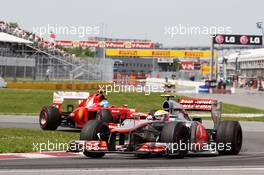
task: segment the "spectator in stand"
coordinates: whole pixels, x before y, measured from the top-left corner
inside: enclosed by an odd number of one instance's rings
[[[3,32],[7,32],[9,27],[8,24],[2,21],[0,23],[0,30]]]
[[[25,32],[23,32],[22,37],[23,39],[27,39],[27,33]]]
[[[3,32],[11,34],[15,36],[29,40],[34,42],[35,47],[37,47],[40,49],[45,49],[47,52],[50,47],[53,47],[52,52],[56,55],[58,55],[64,57],[69,57],[64,59],[70,59],[71,61],[76,58],[75,55],[72,55],[65,52],[65,51],[58,48],[57,47],[55,51],[54,48],[55,44],[47,41],[42,38],[31,32],[26,31],[22,29],[17,26],[17,27],[10,26],[9,23],[2,21],[0,21],[0,32]]]
[[[2,21],[0,21],[0,32],[4,32],[5,28],[5,23]]]
[[[28,39],[31,41],[33,41],[33,34],[31,33]]]

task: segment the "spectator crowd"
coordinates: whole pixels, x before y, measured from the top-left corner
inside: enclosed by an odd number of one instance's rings
[[[10,34],[14,36],[28,40],[32,42],[33,42],[33,46],[44,51],[52,54],[56,56],[63,57],[63,58],[69,60],[67,61],[72,61],[75,59],[77,59],[75,55],[73,54],[68,53],[62,49],[55,47],[55,41],[52,37],[50,41],[46,40],[43,38],[38,36],[34,33],[20,28],[16,23],[9,23],[4,21],[0,21],[0,32],[2,32]],[[54,34],[50,33],[54,36]]]

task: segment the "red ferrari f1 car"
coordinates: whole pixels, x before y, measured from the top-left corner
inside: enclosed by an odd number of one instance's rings
[[[69,152],[81,152],[88,157],[97,158],[103,157],[106,153],[119,153],[134,154],[140,156],[151,155],[155,154],[163,156],[183,158],[189,152],[200,152],[204,151],[217,152],[223,155],[237,155],[240,151],[242,144],[242,130],[238,121],[221,121],[221,104],[214,100],[208,99],[180,99],[177,101],[173,100],[171,96],[166,96],[167,100],[163,104],[163,110],[156,111],[153,115],[142,119],[141,114],[133,113],[133,119],[126,119],[120,124],[113,124],[98,120],[92,120],[87,122],[81,132],[80,136],[80,140],[74,141],[69,144]],[[200,111],[209,111],[211,112],[214,125],[212,129],[207,129],[203,126],[201,118],[191,118],[186,112],[187,110]]]
[[[115,106],[110,106],[106,98],[102,92],[100,92],[90,95],[86,92],[54,92],[53,97],[53,102],[51,106],[44,106],[41,111],[39,117],[39,121],[40,127],[44,130],[56,130],[58,126],[76,128],[82,128],[87,121],[92,120],[100,120],[107,123],[117,123],[127,118],[131,118],[133,113],[137,112],[137,109],[132,109],[128,108],[125,104],[121,107]],[[76,108],[72,105],[67,105],[67,111],[62,111],[62,105],[65,100],[79,100],[79,103]]]

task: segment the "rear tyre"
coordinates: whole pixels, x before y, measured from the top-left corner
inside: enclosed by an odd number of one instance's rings
[[[163,128],[161,134],[161,142],[164,143],[172,143],[174,144],[173,148],[176,149],[172,152],[175,153],[177,154],[169,155],[168,158],[184,158],[184,157],[188,152],[188,141],[190,138],[189,130],[185,125],[183,122],[179,122],[175,123],[176,122],[169,122],[171,123],[167,123]]]
[[[96,119],[99,120],[100,120],[107,123],[112,123],[114,120],[112,114],[109,110],[105,109],[101,109],[97,114]]]
[[[58,126],[59,126],[61,122],[61,118],[60,114],[59,109],[53,106],[46,106],[44,107],[43,107],[40,113],[39,118],[39,122],[41,129],[46,130],[56,130]]]
[[[241,150],[242,144],[243,139],[242,130],[240,123],[236,121],[224,121],[220,123],[217,129],[216,137],[216,141],[218,149],[219,154],[222,155],[235,155],[239,154],[240,150]],[[220,147],[220,143],[221,145],[221,150]]]
[[[80,140],[85,140],[89,141],[94,140],[99,140],[99,138],[97,134],[100,133],[100,138],[103,140],[107,141],[109,136],[109,129],[106,123],[100,120],[91,120],[86,123],[81,131],[80,136]],[[104,156],[106,154],[103,152],[94,152],[84,151],[83,154],[88,157],[95,158],[100,158]]]

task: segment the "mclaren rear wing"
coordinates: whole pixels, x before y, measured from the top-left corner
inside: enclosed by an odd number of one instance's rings
[[[185,110],[192,111],[204,111],[211,112],[211,117],[214,123],[214,129],[216,129],[221,121],[222,107],[222,103],[217,101],[218,100],[210,99],[206,99],[188,98],[182,98],[177,100],[177,102],[181,104],[183,109]]]
[[[178,99],[177,102],[180,103],[185,110],[196,111],[212,111],[217,104],[218,103],[217,100],[209,99],[204,99],[188,98],[180,98],[182,99]]]

